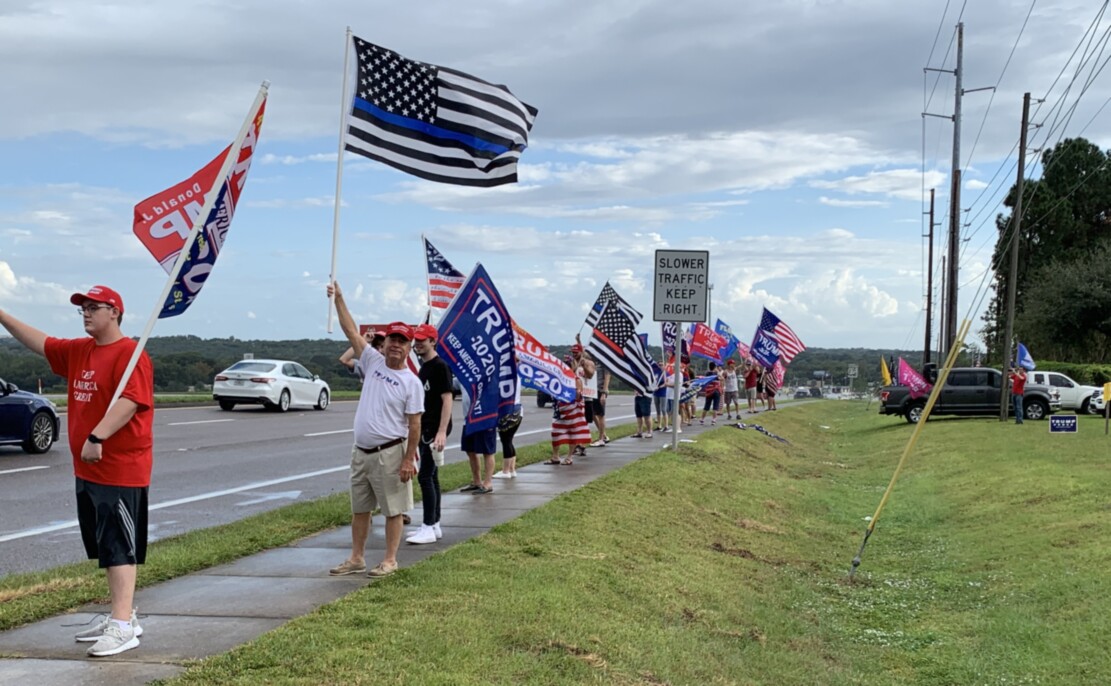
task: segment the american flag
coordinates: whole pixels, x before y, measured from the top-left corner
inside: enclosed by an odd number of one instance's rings
[[[771,369],[765,372],[765,388],[768,393],[775,394],[781,388],[785,374],[785,367],[781,361],[777,361]]]
[[[763,314],[758,329],[765,331],[774,337],[778,343],[780,359],[784,365],[789,364],[794,357],[806,349],[804,345],[792,329],[766,308],[763,308]]]
[[[517,182],[517,161],[524,149],[538,110],[518,100],[505,86],[495,85],[456,70],[404,58],[397,53],[353,37],[358,66],[352,108],[344,141],[346,149],[427,180],[458,185],[489,187]]]
[[[446,309],[466,279],[465,275],[454,268],[450,262],[424,237],[427,262],[427,269],[429,304],[431,308]]]
[[[632,322],[634,328],[641,320],[643,315],[634,308],[617,293],[607,280],[595,303],[586,318],[585,325],[592,328],[596,327],[605,306],[609,303],[614,302],[621,308]]]
[[[626,311],[613,301],[605,305],[587,344],[587,350],[613,374],[644,394],[650,394],[658,387],[652,368],[653,362],[641,337],[635,333],[635,325]]]

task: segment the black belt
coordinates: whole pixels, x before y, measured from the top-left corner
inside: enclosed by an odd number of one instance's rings
[[[406,439],[402,438],[397,438],[392,440],[391,440],[372,448],[367,449],[356,445],[356,449],[365,454],[373,454],[400,444]]]

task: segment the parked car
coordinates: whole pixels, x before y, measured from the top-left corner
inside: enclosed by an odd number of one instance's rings
[[[811,397],[809,390],[805,388],[800,388],[795,391],[794,396],[795,399],[807,399]]]
[[[215,376],[213,387],[213,396],[222,410],[230,411],[238,404],[261,404],[269,409],[284,412],[293,407],[312,407],[318,410],[326,410],[330,401],[330,390],[329,385],[297,362],[283,360],[253,359],[239,361]]]
[[[1098,389],[1089,396],[1088,403],[1088,412],[1094,414],[1103,415],[1105,412],[1105,403],[1103,397],[1103,389]]]
[[[537,407],[543,408],[548,405],[554,405],[554,400],[551,395],[543,391],[537,390]]]
[[[1082,413],[1088,412],[1088,406],[1090,399],[1094,392],[1103,390],[1093,386],[1080,384],[1069,377],[1059,372],[1033,371],[1027,373],[1027,382],[1050,386],[1059,392],[1062,410],[1073,410]]]
[[[943,387],[930,415],[998,416],[999,412],[1003,385],[1003,374],[998,370],[984,367],[952,368],[944,389]],[[879,414],[903,416],[908,423],[916,423],[920,420],[927,401],[926,397],[911,398],[908,386],[892,385],[881,388]],[[1041,420],[1060,409],[1060,402],[1056,390],[1047,386],[1031,383],[1028,379],[1024,393],[1024,419]],[[1001,400],[1010,407],[1009,397]]]
[[[58,414],[54,403],[42,396],[28,391],[22,391],[14,384],[0,379],[0,445],[19,445],[26,453],[37,454],[48,452],[59,436],[60,427]]]

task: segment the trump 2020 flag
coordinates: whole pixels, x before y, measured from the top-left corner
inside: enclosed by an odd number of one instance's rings
[[[173,285],[158,317],[165,318],[182,314],[199,294],[207,279],[223,246],[250,167],[264,115],[266,101],[264,97],[238,151],[232,151],[230,145],[191,178],[135,204],[133,231],[167,273],[171,272],[202,209],[206,193],[219,183],[217,199],[195,239],[189,247],[189,253],[177,274]],[[228,154],[236,155],[235,162],[228,179],[217,179]]]
[[[513,413],[518,379],[518,367],[515,352],[515,337],[510,318],[498,291],[484,268],[479,263],[464,283],[440,322],[437,349],[472,400],[470,410],[465,417],[464,435],[495,427],[500,417]]]
[[[1032,371],[1036,369],[1036,364],[1026,347],[1020,341],[1017,346],[1017,350],[1016,359],[1017,365],[1022,367],[1028,371]]]
[[[899,384],[908,387],[910,398],[917,398],[928,394],[932,388],[932,385],[926,381],[924,377],[911,367],[901,356],[898,361],[897,378]]]
[[[780,349],[778,341],[774,338],[766,331],[762,329],[758,329],[750,349],[750,355],[754,359],[762,366],[767,369],[772,369],[776,363],[780,361]]]
[[[739,339],[732,333],[731,327],[720,319],[716,319],[715,331],[725,339],[725,345],[720,349],[719,354],[722,361],[727,360],[737,351],[740,343]]]
[[[408,59],[393,51],[352,36],[358,66],[354,94],[344,142],[345,150],[362,155],[423,179],[449,184],[488,187],[517,182],[517,163],[528,142],[528,136],[538,111],[518,99],[506,88],[453,69]]]
[[[533,336],[514,321],[512,324],[515,335],[515,349],[520,380],[524,386],[548,393],[552,397],[564,403],[574,402],[576,393],[576,379],[570,368],[554,355]]]
[[[723,362],[720,351],[727,346],[727,340],[721,335],[703,323],[697,322],[692,325],[691,354],[719,364]]]

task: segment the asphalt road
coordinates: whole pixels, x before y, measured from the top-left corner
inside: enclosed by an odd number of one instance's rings
[[[154,418],[155,454],[150,498],[149,531],[152,540],[237,520],[301,500],[314,499],[334,493],[346,493],[355,402],[335,402],[325,411],[291,411],[282,415],[244,406],[228,413],[213,407],[157,409]],[[0,577],[17,572],[37,571],[84,559],[74,508],[72,465],[63,421],[63,434],[52,450],[43,455],[27,455],[17,448],[0,447]],[[548,440],[552,410],[537,408],[533,398],[526,397],[524,419],[514,444],[520,447]],[[615,396],[608,401],[607,419],[616,425],[633,421],[633,396]],[[467,460],[459,448],[461,403],[455,402],[455,421],[446,456],[447,463]]]

